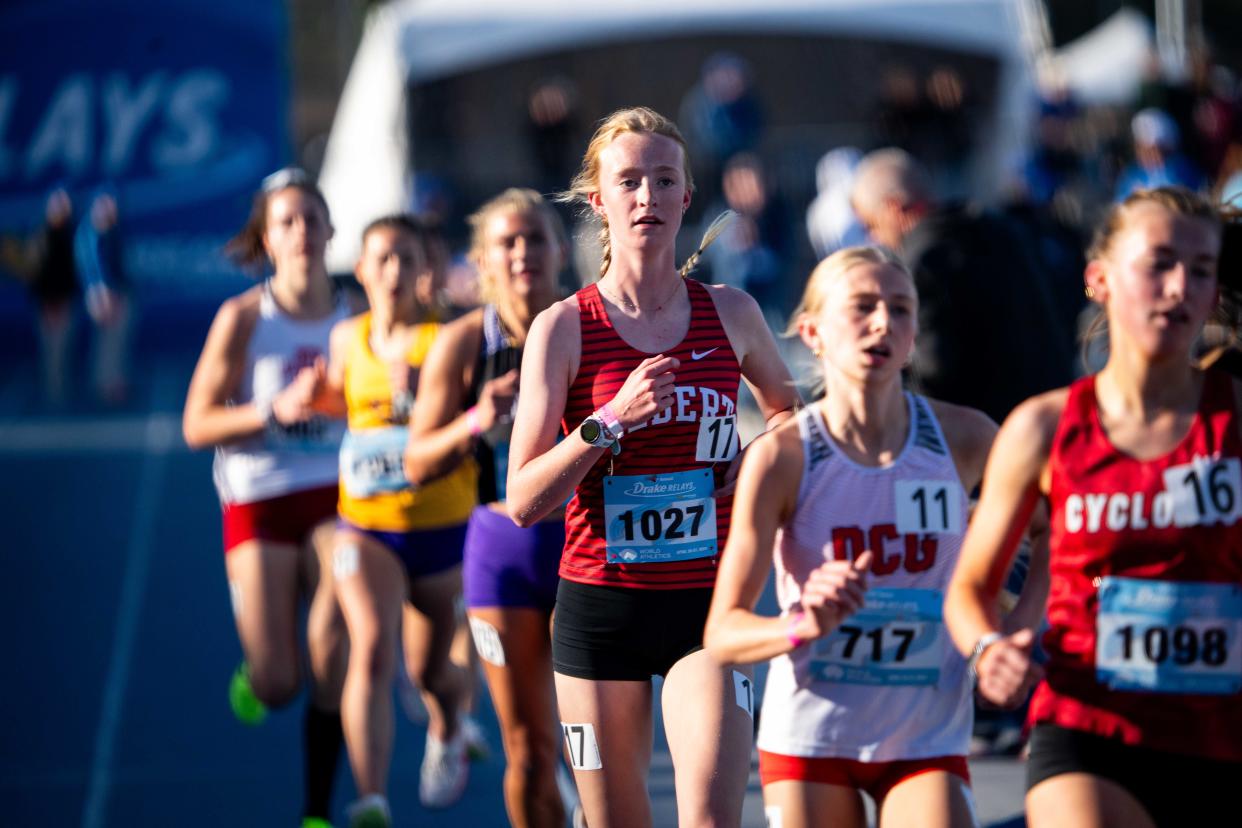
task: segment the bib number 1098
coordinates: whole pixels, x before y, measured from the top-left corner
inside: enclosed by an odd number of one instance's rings
[[[1228,640],[1227,631],[1222,627],[1199,629],[1189,626],[1178,626],[1171,628],[1160,626],[1142,627],[1131,623],[1116,629],[1115,634],[1121,638],[1122,658],[1126,661],[1144,659],[1152,664],[1159,665],[1169,661],[1179,666],[1188,666],[1200,662],[1212,668],[1225,664],[1228,656],[1227,644]]]

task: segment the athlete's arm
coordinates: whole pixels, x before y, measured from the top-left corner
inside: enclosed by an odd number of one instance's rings
[[[190,383],[183,412],[183,436],[189,446],[196,449],[233,442],[261,433],[267,425],[264,411],[252,401],[242,405],[229,405],[240,387],[246,364],[246,349],[257,319],[258,309],[257,295],[253,291],[225,301],[217,313],[208,334]],[[272,400],[275,413],[277,400]]]
[[[347,416],[347,403],[344,390],[345,380],[345,363],[349,344],[354,334],[357,316],[340,322],[333,326],[329,338],[329,354],[320,389],[315,401],[315,409],[326,416],[341,418]]]
[[[738,359],[742,376],[754,395],[768,430],[789,418],[801,404],[801,399],[791,376],[781,357],[771,332],[757,302],[749,294],[732,287],[712,287],[711,293],[730,343]]]
[[[496,421],[498,406],[486,404],[484,397],[491,399],[485,388],[473,416],[462,411],[463,396],[473,379],[473,370],[482,335],[482,312],[477,310],[443,327],[431,346],[421,370],[404,458],[405,475],[412,484],[421,485],[445,475],[457,467],[472,452],[474,437],[471,428],[473,418],[477,430],[488,430]],[[516,372],[507,380],[510,393],[516,386]]]
[[[1050,555],[1049,539],[1050,529],[1047,503],[1040,499],[1031,517],[1027,535],[1030,553],[1027,573],[1022,585],[1021,593],[1013,607],[1003,618],[1002,632],[1009,634],[1025,629],[1037,630],[1043,620],[1050,587],[1049,559]]]
[[[971,655],[977,643],[987,634],[1001,632],[997,599],[1015,550],[1046,487],[1044,478],[1056,424],[1066,396],[1063,389],[1028,400],[1016,408],[999,431],[986,468],[981,499],[974,512],[945,601],[944,619],[957,648],[965,655]],[[1033,629],[1022,629],[990,644],[976,661],[980,692],[991,701],[1006,707],[1020,702],[1038,677],[1038,668],[1029,661],[1034,639]]]
[[[729,537],[721,562],[705,632],[704,647],[721,663],[754,663],[795,650],[796,640],[809,641],[830,632],[841,620],[862,606],[866,569],[870,562],[869,552],[860,557],[858,567],[843,561],[829,562],[814,571],[803,589],[802,612],[789,617],[765,617],[753,611],[769,574],[777,528],[789,520],[795,507],[802,474],[802,447],[797,428],[790,425],[756,439],[745,456],[739,476]]]
[[[592,446],[572,435],[558,443],[557,439],[571,381],[581,352],[578,310],[572,298],[555,304],[538,315],[532,323],[523,351],[518,407],[511,438],[507,487],[507,504],[510,517],[520,526],[531,526],[549,514],[569,497],[595,461],[607,450]]]
[[[982,482],[985,466],[998,430],[994,421],[978,410],[929,399],[950,445],[964,490],[971,493]],[[1047,567],[1048,559],[1048,525],[1046,505],[1040,500],[1032,515],[1026,532],[1030,551],[1029,568],[1018,599],[1003,619],[1002,630],[1008,634],[1026,628],[1036,629],[1041,622],[1049,583]]]

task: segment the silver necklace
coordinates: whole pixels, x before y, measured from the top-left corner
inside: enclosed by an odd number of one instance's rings
[[[631,312],[644,313],[643,309],[627,298],[619,297],[604,287],[601,279],[597,284],[598,289],[615,304]],[[654,313],[658,312],[675,296],[684,278],[679,276],[672,290],[653,310],[647,312]]]

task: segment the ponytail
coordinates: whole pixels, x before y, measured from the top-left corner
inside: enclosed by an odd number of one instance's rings
[[[713,220],[705,232],[696,251],[689,257],[679,270],[680,275],[684,278],[696,268],[703,253],[709,245],[717,239],[732,223],[737,217],[737,213],[732,210],[725,210]]]

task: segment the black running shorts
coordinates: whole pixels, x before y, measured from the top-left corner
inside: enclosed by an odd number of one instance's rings
[[[552,634],[553,662],[556,673],[591,680],[649,681],[653,675],[665,676],[678,660],[701,649],[705,625],[713,589],[656,590],[582,584],[562,579],[558,588]]]

